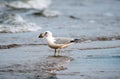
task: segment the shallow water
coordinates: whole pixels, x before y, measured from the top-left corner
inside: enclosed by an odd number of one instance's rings
[[[119,30],[120,28],[120,1],[118,0],[81,0],[53,0],[51,4],[43,0],[43,3],[47,9],[40,7],[39,9],[34,6],[29,7],[29,9],[25,7],[21,9],[19,6],[14,7],[10,7],[10,4],[15,1],[22,1],[20,0],[1,0],[2,2],[9,1],[9,6],[7,6],[4,3],[0,3],[0,15],[6,13],[9,15],[6,17],[0,16],[0,78],[4,78],[9,79],[9,78],[16,79],[36,79],[34,78],[41,79],[78,79],[82,78],[87,79],[119,79],[120,67],[120,62],[119,64],[120,58],[120,34]],[[61,55],[64,57],[55,57],[57,58],[52,57],[54,50],[47,47],[45,39],[39,39],[38,37],[41,32],[47,31],[48,30],[52,31],[54,36],[59,36],[79,39],[78,43],[74,44],[68,48],[62,50]],[[11,13],[18,17],[13,16],[10,17]],[[43,6],[41,4],[37,6]],[[31,23],[35,25],[33,27]],[[22,24],[27,26],[21,26]],[[35,5],[34,1],[32,4]]]
[[[120,71],[120,62],[119,64],[120,58],[120,52],[119,54],[120,49],[119,48],[116,48],[112,49],[102,49],[98,50],[100,49],[96,50],[84,50],[80,51],[80,50],[73,53],[72,54],[71,56],[76,58],[73,59],[76,61],[72,61],[69,66],[67,70],[63,71],[57,72],[58,76],[57,74],[58,79],[66,79],[71,78],[75,79],[73,78],[77,79],[81,78],[88,79],[97,79],[95,78],[102,79],[110,79],[108,78],[119,79],[120,77],[119,75]]]

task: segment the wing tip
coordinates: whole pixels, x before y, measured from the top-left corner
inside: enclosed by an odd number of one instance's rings
[[[80,39],[76,39],[69,41],[72,43],[73,42],[77,43],[79,40]]]

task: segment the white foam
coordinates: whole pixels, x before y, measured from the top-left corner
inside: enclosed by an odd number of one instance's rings
[[[42,15],[46,17],[55,17],[61,15],[61,13],[57,11],[49,10],[47,9],[43,11]]]
[[[0,15],[0,32],[4,33],[8,32],[12,33],[19,32],[35,31],[39,30],[42,28],[38,26],[34,23],[30,23],[24,20],[23,19],[20,15],[12,14],[4,13]]]
[[[32,8],[41,10],[46,8],[51,4],[51,0],[22,0],[20,1],[16,0],[18,1],[13,1],[8,3],[7,6],[14,8],[20,8],[31,9]]]

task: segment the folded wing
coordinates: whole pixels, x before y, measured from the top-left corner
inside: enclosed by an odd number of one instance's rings
[[[66,44],[71,43],[72,39],[70,38],[59,37],[55,38],[55,39],[54,43],[59,44]]]

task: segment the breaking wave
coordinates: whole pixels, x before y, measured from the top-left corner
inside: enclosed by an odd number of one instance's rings
[[[12,1],[6,1],[5,5],[8,7],[12,8],[21,9],[37,9],[41,10],[46,8],[51,4],[51,0],[18,0],[14,1],[10,0]]]
[[[11,13],[3,13],[1,14],[0,15],[0,33],[11,33],[22,32],[35,31],[36,31],[41,29],[42,28],[38,26],[34,23],[29,23],[26,21],[19,15]]]

